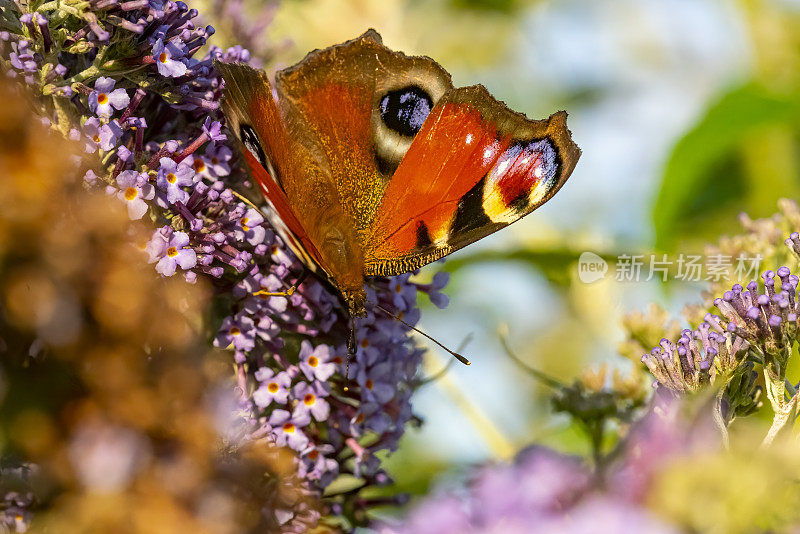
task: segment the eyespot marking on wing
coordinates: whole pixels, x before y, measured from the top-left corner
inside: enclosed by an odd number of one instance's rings
[[[433,107],[433,100],[427,92],[417,85],[411,85],[390,91],[382,97],[379,104],[380,116],[385,126],[404,137],[413,137],[418,133],[428,115]]]
[[[514,142],[502,153],[486,176],[486,181],[483,192],[483,210],[492,222],[509,223],[518,218],[518,214],[522,213],[538,203],[548,192],[557,180],[559,170],[561,166],[561,160],[556,147],[552,141],[546,138]]]
[[[385,81],[377,90],[372,113],[372,131],[376,164],[380,173],[386,177],[393,175],[436,103],[450,87],[449,78],[446,74],[429,68],[413,67]]]

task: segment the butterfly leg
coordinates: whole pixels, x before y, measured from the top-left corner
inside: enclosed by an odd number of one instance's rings
[[[305,267],[295,283],[288,289],[284,291],[278,292],[270,292],[265,290],[261,290],[253,293],[253,295],[258,296],[271,297],[275,296],[280,297],[289,297],[293,295],[296,290],[305,280],[308,276],[309,272]]]

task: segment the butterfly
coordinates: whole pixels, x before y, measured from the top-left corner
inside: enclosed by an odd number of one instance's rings
[[[266,198],[268,219],[284,241],[307,268],[329,282],[339,292],[351,317],[365,314],[365,277],[397,275],[417,269],[519,220],[551,198],[565,183],[581,154],[566,125],[567,114],[561,110],[545,120],[530,120],[492,97],[482,85],[454,88],[449,73],[429,57],[411,57],[385,47],[378,32],[369,30],[354,40],[309,53],[301,62],[276,74],[274,87],[265,72],[237,63],[215,63],[225,82],[223,109],[229,129],[234,133],[251,174]]]

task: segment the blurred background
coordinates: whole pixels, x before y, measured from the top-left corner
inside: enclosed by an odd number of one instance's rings
[[[624,374],[639,366],[617,353],[623,339],[622,316],[656,301],[677,316],[684,305],[698,302],[704,282],[646,280],[649,256],[666,254],[672,263],[682,254],[702,254],[704,245],[741,230],[736,216],[743,211],[756,218],[774,214],[779,197],[798,198],[798,120],[800,116],[800,2],[789,0],[381,0],[284,0],[271,4],[250,4],[270,22],[260,54],[269,71],[293,64],[310,51],[352,38],[373,26],[392,49],[431,56],[451,72],[456,85],[482,84],[512,108],[537,119],[563,108],[569,112],[569,126],[584,154],[568,183],[552,201],[524,220],[428,268],[423,277],[442,268],[452,273],[450,306],[445,312],[428,305],[420,327],[453,348],[472,336],[464,351],[473,366],[452,365],[446,374],[422,388],[414,406],[426,425],[410,430],[388,464],[401,490],[422,494],[433,484],[445,484],[471,464],[507,456],[533,441],[571,452],[586,452],[586,442],[565,418],[554,414],[546,399],[550,391],[513,362],[502,347],[499,332],[506,332],[509,348],[527,364],[567,383],[604,363]],[[609,261],[606,277],[588,285],[578,280],[578,257],[589,250]],[[644,254],[644,267],[639,281],[615,281],[616,258],[622,254]],[[448,362],[446,354],[431,350],[426,369],[432,376]],[[218,37],[226,36],[223,19]]]

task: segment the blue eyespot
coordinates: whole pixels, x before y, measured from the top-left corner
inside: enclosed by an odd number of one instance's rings
[[[429,94],[418,86],[412,85],[391,91],[382,97],[379,108],[381,117],[387,127],[403,136],[412,137],[418,133],[433,106],[433,102]]]

